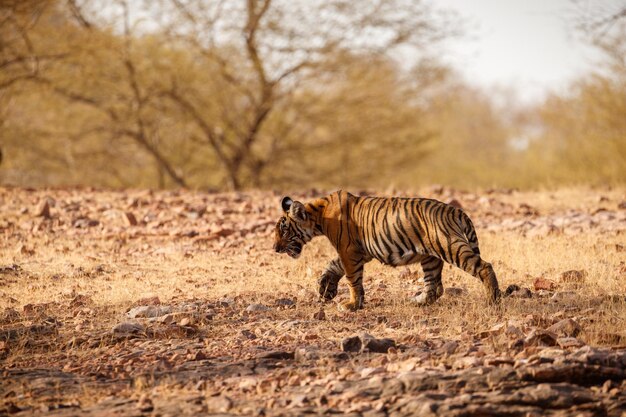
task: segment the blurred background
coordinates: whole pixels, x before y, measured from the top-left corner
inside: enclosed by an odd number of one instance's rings
[[[0,184],[28,186],[86,185],[100,187],[196,188],[206,190],[363,187],[383,189],[410,188],[432,183],[469,188],[486,187],[538,188],[565,185],[617,185],[626,182],[626,1],[423,0],[0,0]]]

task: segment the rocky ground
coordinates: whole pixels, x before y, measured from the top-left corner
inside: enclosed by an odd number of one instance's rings
[[[270,415],[347,414],[356,416],[417,415],[481,416],[531,416],[538,415],[626,416],[626,199],[624,191],[579,189],[523,193],[510,190],[492,190],[477,194],[430,186],[418,194],[461,205],[475,221],[483,255],[494,264],[503,288],[513,283],[521,288],[495,308],[486,305],[480,285],[461,271],[446,267],[444,274],[445,295],[435,305],[421,308],[411,304],[410,296],[420,289],[420,268],[393,269],[373,263],[366,268],[366,309],[355,313],[340,312],[334,303],[321,304],[316,296],[315,280],[333,254],[324,240],[312,241],[297,262],[271,252],[272,229],[279,215],[277,193],[206,194],[195,192],[0,189],[0,415]],[[293,196],[305,200],[321,192]],[[343,287],[337,300],[348,297]]]

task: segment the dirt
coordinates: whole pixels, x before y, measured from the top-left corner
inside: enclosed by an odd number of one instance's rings
[[[305,248],[302,259],[295,262],[271,251],[272,230],[279,214],[279,194],[265,192],[211,194],[198,192],[104,191],[85,189],[36,190],[0,188],[0,230],[2,234],[0,266],[0,415],[147,415],[265,415],[344,414],[357,416],[446,415],[455,416],[626,415],[626,270],[623,247],[626,224],[623,192],[612,190],[589,194],[588,190],[547,193],[520,193],[513,190],[494,190],[478,194],[432,186],[420,194],[461,205],[470,215],[503,283],[521,286],[495,308],[484,302],[479,284],[459,271],[444,270],[445,294],[435,305],[421,308],[410,304],[410,294],[419,288],[420,269],[373,266],[366,273],[366,309],[355,313],[339,311],[334,303],[321,304],[316,295],[315,281],[333,252],[321,242]],[[576,244],[573,250],[588,254],[595,262],[563,262],[563,254],[554,249],[553,264],[519,270],[535,261],[510,259],[510,250],[497,246],[520,239],[554,247]],[[313,191],[295,197],[305,200],[322,193]],[[347,295],[343,284],[337,300]]]

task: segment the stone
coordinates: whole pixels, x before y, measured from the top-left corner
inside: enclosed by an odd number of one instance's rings
[[[207,411],[213,413],[226,413],[231,409],[233,405],[233,401],[228,397],[224,395],[218,395],[220,396],[208,397],[206,400]]]
[[[235,301],[233,298],[225,297],[216,302],[219,307],[231,307],[235,305]]]
[[[527,288],[521,288],[519,289],[514,291],[510,293],[510,297],[515,298],[532,298],[532,292]]]
[[[483,365],[483,359],[475,356],[464,356],[455,360],[452,366],[454,370],[455,369],[461,369],[478,367]]]
[[[345,352],[364,352],[387,353],[391,349],[395,349],[396,345],[395,340],[385,338],[379,339],[367,333],[364,333],[360,335],[346,338],[341,341],[341,349]]]
[[[535,329],[528,335],[524,341],[525,346],[557,346],[557,336],[555,333],[548,331],[539,329]]]
[[[383,367],[366,367],[361,370],[360,373],[361,378],[369,378],[373,376],[374,375],[380,374],[385,372],[385,368]]]
[[[313,347],[307,346],[305,347],[300,347],[295,350],[294,354],[294,358],[296,361],[300,361],[315,360],[320,358],[319,350]]]
[[[387,353],[390,348],[395,348],[396,344],[394,340],[386,338],[379,339],[365,333],[360,336],[362,346],[361,347],[361,351],[366,351],[378,353]]]
[[[250,304],[246,309],[247,312],[259,312],[268,311],[271,309],[270,308],[264,305],[260,304]]]
[[[448,355],[448,356],[454,353],[457,349],[459,345],[460,344],[456,341],[452,340],[446,342],[439,348],[435,351],[436,354],[441,355]]]
[[[294,300],[287,298],[280,298],[275,301],[275,305],[279,306],[280,307],[288,307],[295,306],[295,304],[296,304]]]
[[[284,360],[294,359],[295,357],[295,352],[281,351],[271,351],[262,354],[258,356],[258,358],[263,359]]]
[[[123,212],[123,219],[126,225],[129,226],[135,226],[139,223],[138,222],[135,216],[132,212]]]
[[[547,330],[556,334],[559,336],[570,337],[576,337],[582,331],[581,326],[577,322],[570,318],[568,318],[558,322],[547,328]]]
[[[584,346],[584,343],[574,337],[561,337],[557,339],[557,344],[563,349],[572,348],[576,348]]]
[[[240,331],[241,336],[249,340],[253,340],[257,339],[257,337],[254,333],[249,330],[245,329],[244,329]]]
[[[569,270],[564,272],[560,276],[560,281],[568,283],[580,283],[584,282],[587,275],[587,272],[584,270]]]
[[[554,282],[550,280],[539,277],[535,279],[533,284],[535,291],[543,290],[552,291],[556,289],[558,285]]]
[[[87,218],[85,217],[76,219],[72,222],[72,226],[76,228],[88,228],[97,226],[101,223],[97,220]]]
[[[159,306],[150,305],[146,306],[141,306],[133,308],[126,313],[129,318],[153,318],[163,316],[171,312],[171,307],[167,306]]]
[[[116,325],[112,328],[113,333],[124,334],[129,334],[140,333],[144,331],[145,329],[143,325],[139,323],[135,322],[123,322]]]
[[[561,292],[557,292],[552,295],[551,300],[556,301],[564,301],[571,300],[577,297],[577,293],[573,291],[559,291]]]
[[[342,351],[347,352],[360,352],[362,347],[362,343],[361,339],[357,336],[352,336],[354,337],[345,338],[341,341],[341,345]]]
[[[140,306],[154,305],[158,305],[162,304],[158,296],[146,296],[138,300],[136,304]]]
[[[317,320],[325,320],[325,316],[326,316],[324,311],[322,310],[320,310],[313,314],[313,318]]]
[[[462,288],[456,287],[447,287],[449,288],[445,288],[444,293],[446,296],[454,297],[458,297],[464,295],[466,291]]]
[[[40,217],[42,217],[46,219],[50,219],[51,218],[50,207],[50,202],[54,200],[52,200],[48,198],[44,198],[38,205],[35,210],[35,216]]]

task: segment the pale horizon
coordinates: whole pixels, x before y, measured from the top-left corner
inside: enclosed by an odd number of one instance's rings
[[[437,8],[455,11],[466,24],[467,35],[446,42],[443,59],[452,65],[470,83],[486,89],[511,89],[521,102],[531,104],[540,101],[551,92],[563,93],[573,81],[592,71],[600,57],[599,53],[584,42],[574,29],[573,16],[575,5],[571,0],[555,0],[547,2],[540,0],[475,0],[470,2],[458,0],[438,0],[432,3]]]

